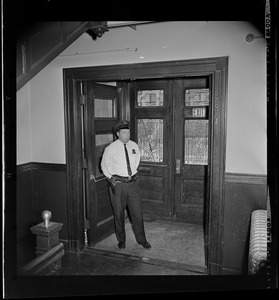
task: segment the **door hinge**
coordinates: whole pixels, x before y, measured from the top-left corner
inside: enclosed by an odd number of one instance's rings
[[[82,163],[82,167],[83,169],[87,169],[88,167],[87,159],[85,158],[83,158]]]
[[[84,219],[84,229],[90,229],[89,219],[88,221],[88,219]]]
[[[80,95],[80,101],[81,105],[85,105],[85,95]]]

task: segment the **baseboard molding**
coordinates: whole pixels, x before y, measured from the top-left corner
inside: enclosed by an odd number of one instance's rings
[[[229,268],[223,267],[221,273],[221,275],[243,275],[241,271],[241,270]]]

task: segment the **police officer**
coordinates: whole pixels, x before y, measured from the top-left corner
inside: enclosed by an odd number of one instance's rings
[[[140,160],[140,154],[138,146],[136,143],[130,140],[130,127],[127,121],[121,121],[114,126],[113,130],[119,138],[105,148],[101,163],[101,168],[109,183],[110,188],[109,189],[114,214],[116,235],[119,249],[122,249],[126,247],[125,222],[125,208],[128,206],[137,243],[141,245],[146,249],[150,249],[151,245],[147,242],[145,234],[142,212],[141,205],[141,200],[139,188],[136,179],[137,170]]]

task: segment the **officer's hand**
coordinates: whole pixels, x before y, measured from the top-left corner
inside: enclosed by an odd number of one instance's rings
[[[111,184],[112,184],[114,187],[116,183],[116,179],[113,175],[110,179]]]

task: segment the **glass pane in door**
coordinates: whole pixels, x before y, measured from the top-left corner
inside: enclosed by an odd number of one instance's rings
[[[108,146],[112,141],[113,143],[113,134],[111,133],[107,133],[109,134],[96,134],[95,139],[95,147],[96,169],[95,167],[96,172],[96,176],[103,174],[100,167],[100,164],[103,152],[107,145]]]
[[[137,127],[138,139],[138,145],[140,150],[141,156],[141,161],[156,162],[163,162],[163,126],[164,124],[163,119],[138,119]]]
[[[185,120],[184,131],[184,164],[204,165],[208,165],[208,120]]]
[[[164,96],[164,90],[142,90],[137,92],[137,105],[140,106],[163,106]]]
[[[185,90],[185,106],[205,106],[209,105],[209,89],[189,89]]]
[[[115,117],[115,108],[114,110],[115,105],[115,101],[114,99],[106,98],[95,98],[94,101],[94,117],[101,118],[111,118]]]

